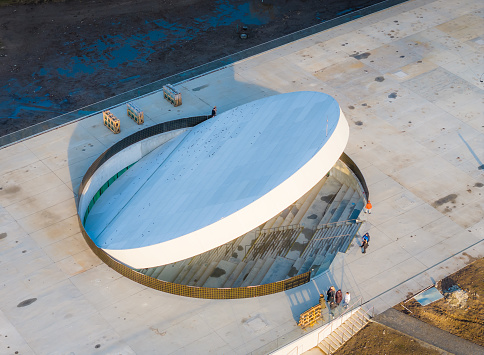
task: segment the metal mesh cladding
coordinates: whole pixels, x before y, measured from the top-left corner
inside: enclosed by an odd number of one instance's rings
[[[366,196],[366,200],[370,199],[369,198],[369,191],[365,180],[362,173],[358,167],[354,162],[347,154],[343,152],[339,159],[344,163],[346,164],[349,169],[353,172],[358,179],[361,185]]]
[[[310,281],[310,271],[285,280],[279,281],[273,283],[256,286],[232,288],[217,288],[197,287],[178,284],[156,279],[138,272],[134,270],[114,259],[101,249],[97,247],[85,231],[79,218],[78,218],[82,233],[88,245],[95,254],[107,265],[122,275],[138,283],[151,288],[168,293],[183,296],[195,298],[214,299],[227,299],[248,298],[262,296],[276,293],[288,290],[304,284]]]

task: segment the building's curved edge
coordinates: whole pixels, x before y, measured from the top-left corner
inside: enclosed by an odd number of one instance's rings
[[[118,261],[101,249],[96,246],[85,230],[79,214],[79,200],[77,201],[78,215],[78,222],[83,236],[91,250],[107,265],[120,274],[136,282],[148,287],[164,292],[188,297],[210,299],[229,299],[248,298],[268,295],[288,290],[304,284],[310,281],[311,275],[311,271],[285,280],[263,285],[235,288],[209,288],[189,286],[176,284],[156,279],[138,272]],[[98,158],[88,169],[84,176],[79,188],[79,196],[82,196],[85,189],[89,187],[88,183],[91,178],[102,165],[115,155],[131,145],[148,138],[172,130],[183,128],[191,127],[209,118],[206,116],[191,117],[163,123],[153,126],[137,132],[125,138],[112,146],[102,153]],[[366,188],[366,183],[361,173],[354,163],[349,167],[357,177],[362,179],[361,184]],[[347,155],[343,152],[342,157]]]
[[[285,181],[257,200],[234,213],[210,225],[180,237],[154,245],[139,248],[125,249],[111,249],[103,248],[108,254],[134,268],[148,268],[172,263],[192,257],[222,245],[244,234],[265,222],[302,196],[314,186],[333,166],[338,160],[346,146],[349,136],[349,127],[346,119],[340,107],[338,123],[333,133],[326,143],[308,162]]]
[[[78,213],[78,222],[83,236],[90,249],[107,265],[120,274],[142,285],[164,292],[187,297],[209,299],[230,299],[249,298],[263,296],[285,291],[304,284],[310,281],[311,273],[310,271],[285,280],[263,285],[246,287],[232,288],[208,288],[183,285],[173,283],[156,279],[138,272],[118,261],[97,246],[90,237],[84,228],[79,208],[86,191],[90,187],[90,182],[92,178],[101,167],[113,157],[132,145],[157,135],[179,129],[192,127],[210,118],[209,116],[200,116],[179,119],[177,120],[158,124],[137,132],[125,138],[112,146],[102,153],[88,169],[81,182],[79,189],[79,198],[76,202]]]
[[[85,190],[90,187],[91,179],[105,163],[125,149],[139,142],[158,135],[181,129],[184,129],[192,127],[210,118],[210,116],[194,116],[161,123],[151,126],[136,132],[122,139],[103,152],[89,167],[84,175],[78,190],[77,206],[78,212],[82,201],[85,197]]]
[[[112,254],[114,250],[132,250],[168,242],[210,226],[253,203],[283,182],[321,150],[328,139],[334,139],[333,132],[340,120],[340,107],[336,100],[328,94],[316,91],[296,91],[255,99],[228,110],[198,125],[184,134],[159,148],[156,154],[145,157],[111,189],[98,201],[84,221],[86,229],[97,245]],[[195,255],[225,243],[229,237],[235,238],[246,233],[245,226],[255,227],[271,218],[293,202],[289,196],[280,206],[269,203],[269,208],[261,208],[258,212],[259,222],[252,224],[251,215],[245,217],[248,222],[236,223],[232,220],[230,236],[210,244],[214,234],[209,232],[202,238],[192,238],[188,243],[194,250],[185,253]],[[176,252],[166,252],[170,244],[165,244],[157,258],[164,263],[186,259],[185,255],[175,256]],[[118,255],[118,259],[134,267],[146,267],[134,265]],[[309,190],[313,183],[297,184]],[[197,189],[195,194],[185,195],[187,190]],[[164,260],[163,254],[179,259]],[[138,215],[138,223],[129,222]],[[119,171],[130,164],[119,165]],[[121,156],[117,160],[122,161],[125,157]]]
[[[168,282],[150,277],[134,270],[113,258],[103,250],[97,247],[86,232],[78,214],[78,221],[83,236],[88,245],[94,253],[97,256],[107,265],[120,274],[138,283],[156,290],[176,295],[195,298],[210,299],[232,299],[249,298],[263,296],[281,292],[300,286],[310,281],[311,271],[293,277],[288,279],[258,286],[253,286],[233,288],[213,288],[189,286]]]
[[[159,146],[165,143],[191,128],[182,128],[158,134],[147,138],[133,144],[125,148],[104,162],[95,173],[90,178],[86,183],[86,189],[79,196],[78,207],[81,220],[84,220],[88,205],[97,192],[112,176],[128,166],[132,165],[138,161],[144,156]]]

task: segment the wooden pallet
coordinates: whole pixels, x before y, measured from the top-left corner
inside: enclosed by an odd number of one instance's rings
[[[172,85],[168,84],[164,86],[163,87],[163,92],[164,98],[176,107],[181,105],[182,104],[182,100],[181,93],[178,92]]]
[[[300,315],[300,319],[298,325],[302,327],[303,328],[305,328],[309,326],[313,326],[321,317],[322,304],[320,303],[304,312]]]
[[[110,129],[114,134],[120,133],[120,120],[113,115],[108,109],[107,111],[103,111],[103,119],[104,125]]]
[[[139,125],[143,124],[144,122],[144,112],[138,107],[133,103],[127,103],[127,115],[132,119]]]

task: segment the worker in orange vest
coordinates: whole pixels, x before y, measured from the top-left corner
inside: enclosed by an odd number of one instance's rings
[[[365,214],[366,213],[371,214],[372,205],[369,199],[368,201],[365,208],[366,208]]]

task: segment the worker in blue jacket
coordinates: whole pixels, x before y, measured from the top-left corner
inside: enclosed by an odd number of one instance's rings
[[[362,253],[366,253],[366,249],[368,248],[369,244],[370,237],[368,232],[364,234],[362,238]]]

